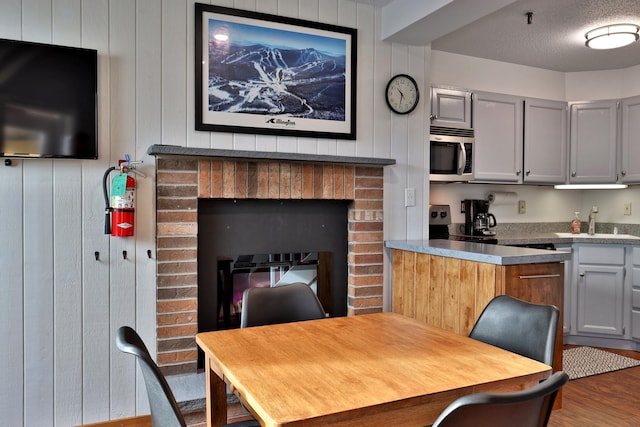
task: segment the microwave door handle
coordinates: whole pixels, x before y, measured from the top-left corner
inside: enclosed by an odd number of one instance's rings
[[[460,151],[461,154],[459,159],[458,170],[458,175],[463,175],[465,166],[466,166],[466,151],[464,143],[461,143],[460,146],[461,150]]]

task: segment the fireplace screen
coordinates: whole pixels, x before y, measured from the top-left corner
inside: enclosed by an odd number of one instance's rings
[[[199,199],[198,209],[198,332],[238,327],[240,323],[241,299],[244,290],[252,286],[279,286],[287,283],[300,282],[306,283],[314,289],[326,312],[333,317],[346,315],[347,300],[348,200]]]
[[[245,255],[234,257],[219,257],[217,261],[218,276],[218,303],[217,307],[218,317],[218,329],[234,328],[239,326],[242,304],[243,292],[250,287],[275,287],[295,283],[303,283],[310,287],[320,298],[326,299],[326,290],[331,289],[331,276],[332,254],[327,252],[300,252],[298,253],[288,253]]]

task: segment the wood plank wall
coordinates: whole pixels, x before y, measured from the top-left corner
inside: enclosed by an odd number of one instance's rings
[[[460,334],[468,335],[484,307],[496,294],[496,265],[481,263],[407,251],[393,250],[392,275],[397,286],[394,290],[392,302],[393,311]]]
[[[156,354],[155,162],[145,151],[152,143],[196,147],[394,158],[398,164],[385,168],[384,239],[426,238],[428,232],[424,208],[429,197],[426,175],[425,136],[428,132],[429,47],[392,44],[380,40],[381,9],[347,0],[220,0],[214,4],[358,28],[357,117],[357,141],[201,132],[194,131],[194,0],[0,0],[0,37],[98,49],[99,57],[99,159],[86,161],[29,159],[14,161],[12,166],[0,166],[0,266],[3,296],[0,300],[0,334],[5,338],[0,353],[0,408],[5,426],[70,426],[126,417],[147,412],[146,396],[132,357],[120,354],[112,343],[115,330],[124,323],[135,327]],[[111,238],[103,234],[104,206],[101,175],[127,153],[144,162],[142,169],[148,178],[138,180],[135,238]],[[392,115],[386,106],[383,94],[387,80],[396,73],[410,73],[420,84],[423,95],[418,109],[408,116]],[[405,187],[416,188],[417,207],[404,208]],[[387,296],[389,269],[385,271]]]

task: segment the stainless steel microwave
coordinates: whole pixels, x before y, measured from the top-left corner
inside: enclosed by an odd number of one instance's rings
[[[454,182],[469,181],[473,179],[474,141],[474,129],[469,129],[451,128],[432,126],[429,140],[430,160],[429,181]]]

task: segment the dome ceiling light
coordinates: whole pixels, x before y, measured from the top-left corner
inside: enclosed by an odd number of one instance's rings
[[[596,28],[587,32],[585,35],[586,40],[585,45],[590,48],[595,49],[612,49],[625,46],[637,41],[639,38],[639,29],[638,25],[632,24],[615,24]]]

